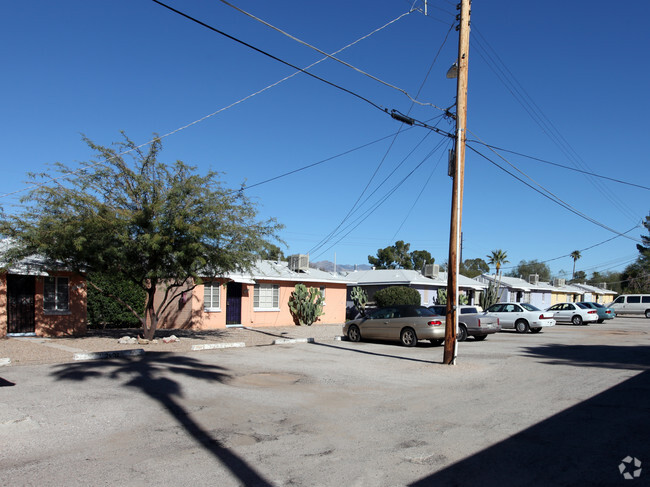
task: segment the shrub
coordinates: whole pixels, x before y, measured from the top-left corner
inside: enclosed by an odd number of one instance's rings
[[[421,297],[419,292],[415,289],[403,286],[392,286],[383,289],[376,292],[374,297],[378,307],[401,305],[421,305]]]
[[[89,284],[87,290],[87,306],[88,324],[90,328],[125,328],[138,327],[142,325],[138,318],[129,310],[117,301],[102,294]],[[139,286],[114,276],[93,274],[88,277],[100,288],[118,297],[141,313],[144,311],[146,294]]]

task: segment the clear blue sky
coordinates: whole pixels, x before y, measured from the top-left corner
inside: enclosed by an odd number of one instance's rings
[[[117,140],[122,129],[136,142],[146,143],[153,133],[166,134],[219,110],[293,73],[292,69],[183,18],[148,0],[38,1],[4,2],[0,25],[3,67],[0,79],[1,204],[10,212],[29,171],[39,172],[55,160],[72,165],[92,155],[80,139],[81,132],[103,146]],[[650,187],[648,120],[650,75],[648,59],[650,3],[638,0],[625,3],[597,1],[518,2],[474,0],[472,8],[468,113],[469,138],[545,160]],[[247,190],[258,203],[261,217],[274,216],[284,225],[285,254],[311,252],[312,260],[335,260],[347,264],[366,264],[368,255],[401,239],[411,243],[411,249],[429,250],[439,264],[447,260],[452,179],[446,175],[448,138],[418,127],[387,139],[303,171]],[[164,139],[163,161],[180,159],[200,169],[221,171],[227,186],[250,185],[349,151],[397,132],[401,124],[363,100],[302,74]],[[582,249],[577,269],[585,272],[619,270],[638,256],[634,240],[620,237],[585,251],[615,234],[560,207],[468,149],[463,220],[464,258],[486,257],[494,248],[506,250],[511,266],[523,259],[547,261]],[[457,32],[450,28],[456,13],[454,2],[429,1],[429,17],[415,11],[339,54],[339,58],[415,96],[441,108],[454,104],[455,82],[444,77],[457,54]],[[325,51],[334,52],[409,11],[411,1],[254,2],[233,0],[241,8]],[[578,212],[621,233],[638,225],[650,210],[649,190],[600,179],[502,151],[507,160]],[[303,68],[323,56],[216,0],[169,0],[169,4],[231,35]],[[385,108],[399,110],[453,132],[453,127],[434,106],[412,106],[408,96],[328,59],[310,71]],[[341,228],[348,229],[317,250],[313,250],[347,215],[368,184],[361,201],[371,197]],[[566,257],[548,262],[554,274],[572,270],[572,259]],[[472,146],[514,173],[512,166],[478,143]],[[397,185],[393,193],[375,212],[365,212]],[[640,226],[627,234],[637,240],[646,231]]]

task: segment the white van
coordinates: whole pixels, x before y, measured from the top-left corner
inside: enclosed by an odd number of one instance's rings
[[[621,295],[607,306],[615,310],[616,314],[645,314],[646,318],[650,318],[650,294],[639,294],[635,295]]]

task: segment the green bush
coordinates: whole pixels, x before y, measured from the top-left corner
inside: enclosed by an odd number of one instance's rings
[[[392,286],[383,289],[376,292],[374,297],[378,307],[401,305],[421,305],[421,294],[415,289],[403,286]]]
[[[124,328],[141,327],[141,323],[125,306],[114,299],[104,295],[95,289],[92,285],[88,284],[87,289],[87,304],[88,324],[90,328]],[[92,274],[87,277],[100,288],[123,300],[140,313],[144,312],[146,295],[144,290],[131,282],[122,280],[113,276]]]

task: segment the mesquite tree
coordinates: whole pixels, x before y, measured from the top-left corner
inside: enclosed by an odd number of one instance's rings
[[[84,137],[84,141],[98,154],[97,160],[81,163],[81,167],[73,168],[57,163],[53,165],[53,174],[29,175],[37,185],[24,199],[18,211],[2,216],[0,232],[16,241],[15,257],[37,254],[90,277],[89,285],[99,288],[92,280],[93,273],[119,275],[142,288],[147,296],[143,312],[121,301],[141,322],[145,339],[153,338],[161,315],[173,299],[205,278],[215,278],[228,272],[249,268],[269,239],[276,239],[280,227],[275,220],[257,221],[256,208],[241,191],[231,191],[222,186],[217,173],[211,171],[203,176],[196,174],[196,169],[181,162],[166,164],[157,160],[162,147],[158,137],[143,151],[122,132],[124,140],[111,148],[98,145]]]

